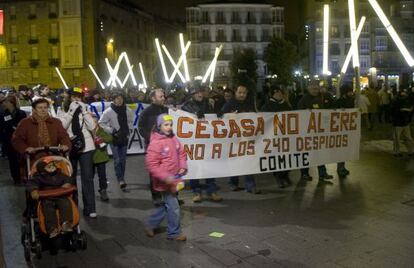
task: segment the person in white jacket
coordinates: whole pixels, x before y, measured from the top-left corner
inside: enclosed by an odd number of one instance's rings
[[[110,145],[114,162],[115,173],[121,190],[125,190],[127,185],[125,179],[126,158],[130,133],[130,128],[132,127],[134,115],[130,109],[125,104],[123,92],[117,92],[112,96],[113,102],[103,113],[99,121],[99,124],[105,132],[112,135],[114,141]]]
[[[73,173],[72,177],[74,181],[76,181],[78,162],[80,165],[82,192],[82,198],[84,207],[83,210],[84,215],[92,218],[96,218],[95,194],[93,177],[93,155],[95,148],[94,139],[91,133],[96,127],[95,121],[88,110],[88,105],[83,102],[83,93],[81,88],[75,88],[68,90],[69,95],[65,105],[66,109],[61,110],[60,114],[58,114],[58,117],[62,122],[63,127],[67,130],[69,136],[74,144],[74,140],[83,140],[83,142],[77,142],[79,146],[73,146],[71,153],[70,160],[73,167]]]
[[[365,124],[367,129],[371,129],[371,125],[368,116],[368,107],[371,105],[369,100],[367,96],[365,95],[365,91],[361,91],[361,93],[356,95],[356,99],[355,100],[357,109],[358,107],[361,113],[361,118],[362,120]]]

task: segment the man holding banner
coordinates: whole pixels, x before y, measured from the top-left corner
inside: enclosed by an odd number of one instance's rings
[[[247,87],[243,85],[239,85],[236,90],[234,98],[233,98],[223,106],[223,113],[243,113],[256,112],[254,105],[248,101],[248,91]],[[254,194],[258,194],[261,192],[256,189],[256,185],[255,180],[253,175],[245,175],[245,183],[246,191]],[[239,191],[243,189],[238,186],[239,180],[239,176],[235,176],[231,177],[229,182],[230,186],[233,191]]]
[[[184,103],[181,109],[184,111],[197,115],[198,120],[203,120],[206,114],[214,113],[213,111],[214,109],[211,105],[208,100],[204,98],[204,93],[205,89],[200,86],[189,89],[192,95],[191,99]],[[210,178],[206,180],[207,190],[206,188],[208,199],[217,202],[222,201],[222,197],[216,194],[217,186],[214,178]],[[202,188],[199,179],[190,179],[190,185],[194,193],[193,202],[197,203],[202,201]]]
[[[332,103],[330,103],[330,98],[325,98],[321,91],[318,81],[313,81],[308,87],[308,93],[304,95],[298,104],[298,110],[311,109],[311,110],[318,109],[323,109],[332,106]],[[329,180],[333,179],[333,176],[328,174],[325,165],[318,166],[319,180],[323,181],[324,180]],[[301,168],[301,179],[311,181],[313,177],[309,175],[309,168]]]
[[[261,109],[262,112],[277,112],[288,111],[292,110],[290,104],[286,101],[286,97],[285,92],[280,85],[270,85],[270,92],[271,96],[263,106]],[[289,171],[280,171],[278,172],[274,172],[273,174],[276,179],[278,184],[280,188],[284,188],[289,186],[292,184],[289,175]]]

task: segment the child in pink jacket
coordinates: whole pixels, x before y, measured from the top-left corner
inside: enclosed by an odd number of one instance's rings
[[[186,155],[182,146],[172,130],[172,116],[165,114],[160,114],[157,119],[157,124],[151,135],[150,143],[147,149],[146,162],[146,166],[149,171],[153,184],[153,190],[160,192],[162,196],[162,201],[160,205],[147,220],[145,231],[149,237],[154,237],[154,229],[156,229],[166,216],[168,220],[167,233],[167,239],[182,241],[186,241],[186,236],[181,232],[180,223],[180,209],[176,195],[176,186],[180,181],[177,179],[186,174],[187,170]]]

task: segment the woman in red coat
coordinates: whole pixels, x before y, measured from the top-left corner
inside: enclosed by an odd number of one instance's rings
[[[22,120],[18,125],[12,137],[12,144],[16,151],[22,155],[26,153],[31,154],[35,153],[35,147],[54,146],[60,146],[63,152],[71,149],[71,142],[69,137],[60,120],[49,116],[48,110],[49,106],[49,101],[43,98],[39,98],[32,103],[32,115]],[[36,160],[43,155],[39,153],[32,156],[32,160]]]

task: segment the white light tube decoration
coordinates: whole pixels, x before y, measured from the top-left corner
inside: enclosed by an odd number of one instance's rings
[[[325,3],[324,8],[324,19],[323,38],[323,60],[322,73],[325,75],[330,75],[331,73],[328,68],[329,48],[329,20],[330,12],[329,5]]]
[[[183,75],[179,69],[180,66],[175,63],[171,55],[165,45],[162,45],[162,47],[170,62],[177,71],[177,73],[184,84],[185,82],[186,84],[186,80]],[[172,82],[171,78],[168,82]],[[174,78],[173,76],[172,78]]]
[[[69,88],[64,79],[59,69],[57,68],[59,67],[55,67],[55,69],[63,84],[65,88],[65,89],[69,89]]]
[[[184,38],[182,33],[180,33],[179,36],[180,44],[182,55],[183,59],[184,58],[183,62],[184,66],[184,70],[185,76],[186,81],[190,81],[190,78],[188,66],[186,54],[187,53],[187,49],[185,47],[184,42]],[[180,66],[179,63],[178,66]]]
[[[133,69],[133,65],[130,64],[129,58],[126,52],[125,53],[125,60],[128,67],[128,72],[127,77],[126,75],[124,82],[124,86],[126,83],[126,81],[128,77],[128,75],[130,75],[133,83],[133,86],[137,86],[139,84],[137,84],[135,76],[132,69]]]
[[[155,41],[158,54],[161,64],[164,76],[166,82],[169,83],[168,75],[167,72],[164,60],[162,53],[161,47],[160,46],[159,39],[157,38],[155,38]]]
[[[147,87],[147,84],[144,72],[143,67],[141,62],[139,62],[139,66],[143,82],[143,84],[146,90]]]
[[[181,55],[177,63],[176,68],[174,68],[174,71],[169,79],[170,82],[172,82],[177,74],[178,74],[179,68],[181,65],[184,59],[185,55]],[[188,50],[191,44],[191,43],[189,40],[186,45],[184,50],[185,52],[185,54]],[[188,81],[186,82],[191,81],[186,79]]]
[[[211,80],[215,78],[214,77],[215,66],[217,62],[217,59],[222,49],[222,45],[219,46],[221,47],[219,47],[217,48],[216,46],[215,53],[214,57],[208,68],[203,78],[202,79],[202,83],[204,83],[206,82],[209,75],[210,75],[210,82],[214,82]],[[213,71],[213,75],[212,73]]]
[[[128,65],[128,72],[124,79],[124,81],[122,83],[121,88],[124,88],[130,76],[133,76],[133,72],[132,71],[134,66],[132,65]],[[136,80],[134,86],[137,86]]]
[[[342,74],[345,74],[347,70],[352,56],[353,56],[353,51],[351,46],[350,48],[347,55],[342,68],[341,71]],[[364,24],[366,20],[366,18],[367,17],[363,16],[360,21],[357,30],[357,40],[358,40],[363,28]]]
[[[404,58],[410,67],[414,67],[414,60],[409,52],[403,43],[392,25],[381,8],[376,0],[368,0],[371,5],[379,18],[384,26],[387,30],[391,37],[402,54]]]
[[[354,1],[355,0],[348,0],[348,4],[349,20],[350,24],[351,42],[353,65],[354,68],[360,66],[359,57],[358,41],[356,29],[355,7]]]
[[[116,83],[117,81],[119,85],[122,86],[122,83],[118,76],[117,76],[119,69],[120,64],[122,60],[126,54],[125,52],[122,52],[116,63],[115,67],[113,69],[112,66],[110,64],[108,59],[106,57],[105,59],[105,63],[106,61],[107,68],[110,74],[110,77],[106,84],[108,86],[110,86],[112,83],[112,86],[116,87]]]
[[[99,77],[91,64],[89,64],[89,67],[96,79],[100,85],[102,89],[105,89],[105,87],[100,78]]]

